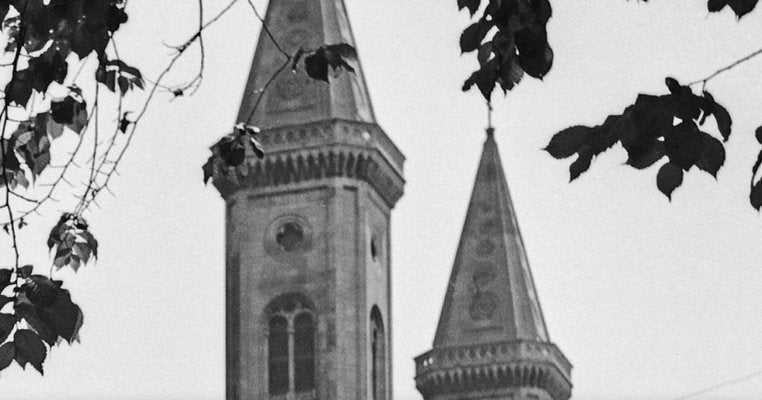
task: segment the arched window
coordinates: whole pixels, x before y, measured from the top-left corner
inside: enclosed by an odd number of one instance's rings
[[[289,390],[289,345],[288,324],[287,319],[279,315],[270,318],[269,324],[268,359],[269,383],[269,393],[273,395],[286,394]]]
[[[312,311],[308,301],[301,295],[284,295],[273,300],[266,310],[269,320],[268,343],[268,383],[270,395],[284,395],[288,393],[299,393],[308,392],[315,389],[315,331]]]
[[[372,400],[386,400],[386,344],[384,328],[382,316],[378,307],[374,306],[371,312],[370,319],[370,359]]]

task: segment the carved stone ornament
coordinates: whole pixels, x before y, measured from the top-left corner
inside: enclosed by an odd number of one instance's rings
[[[275,90],[278,96],[282,99],[288,101],[294,100],[301,96],[304,92],[304,85],[295,74],[287,74],[275,84]]]
[[[484,320],[492,318],[492,317],[498,306],[498,301],[497,296],[493,293],[488,291],[476,293],[473,297],[469,309],[469,313],[472,319],[477,320]]]

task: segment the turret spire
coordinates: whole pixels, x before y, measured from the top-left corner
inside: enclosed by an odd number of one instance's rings
[[[330,78],[331,84],[310,79],[302,69],[293,74],[288,58],[282,52],[293,56],[299,48],[315,49],[325,44],[347,43],[354,46],[354,40],[343,1],[327,0],[270,0],[265,21],[277,44],[263,31],[260,35],[243,98],[236,122],[242,122],[264,128],[333,119],[375,123],[375,118],[359,61],[354,65],[355,73],[351,74],[344,71]],[[268,86],[268,82],[274,74],[278,75]],[[260,103],[254,113],[254,104]]]
[[[490,121],[470,201],[434,341],[433,350],[416,358],[417,368],[416,384],[426,400],[443,399],[456,393],[470,399],[495,398],[566,400],[570,395],[570,364],[549,338],[507,185]]]

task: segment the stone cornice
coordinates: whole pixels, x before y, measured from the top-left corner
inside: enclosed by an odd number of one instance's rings
[[[404,181],[403,174],[404,156],[378,125],[374,124],[336,119],[331,119],[312,123],[281,127],[264,130],[257,136],[267,155],[261,160],[250,154],[243,165],[236,168],[216,168],[212,182],[225,199],[235,191],[245,188],[261,188],[340,177],[362,180],[370,184],[391,208],[403,194]]]
[[[405,158],[401,152],[381,128],[375,124],[337,119],[331,119],[311,123],[280,127],[263,130],[257,138],[269,154],[285,151],[290,151],[308,148],[321,147],[340,144],[376,150],[388,161],[390,166],[402,177]]]
[[[521,340],[434,349],[416,357],[416,386],[426,399],[438,394],[469,393],[487,389],[492,390],[506,388],[536,388],[545,390],[556,400],[567,400],[571,395],[571,365],[556,346],[550,343]]]

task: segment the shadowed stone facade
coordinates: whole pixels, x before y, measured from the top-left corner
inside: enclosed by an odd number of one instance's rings
[[[287,61],[264,31],[260,36],[238,119],[262,128],[260,136],[267,155],[261,160],[250,154],[242,167],[217,172],[212,181],[227,203],[226,344],[227,400],[391,399],[391,374],[390,221],[392,209],[403,193],[403,155],[376,123],[359,63],[354,76],[344,72],[331,78],[331,84],[310,79],[302,72],[291,74],[290,65],[275,79],[267,91],[262,90],[273,73]],[[343,42],[354,43],[342,0],[270,0],[265,21],[280,45],[291,55],[298,49]]]

